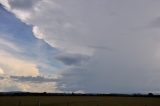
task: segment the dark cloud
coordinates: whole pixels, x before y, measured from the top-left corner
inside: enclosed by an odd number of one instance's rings
[[[160,17],[159,17],[155,19],[150,23],[150,25],[148,26],[156,28],[160,28]]]
[[[6,7],[4,6],[3,6],[0,2],[0,7]]]
[[[28,9],[34,6],[34,4],[42,0],[9,0],[9,5],[10,3],[11,8],[20,9]]]
[[[84,78],[89,77],[87,72],[86,71],[86,70],[79,68],[73,68],[69,70],[66,70],[68,71],[61,74],[63,77],[58,80],[57,83],[58,88],[62,91],[70,91],[74,92],[78,90],[86,90],[85,88],[86,84],[85,84],[87,80]],[[83,78],[80,77],[84,76],[83,77]]]
[[[10,78],[16,81],[25,82],[39,83],[49,82],[53,82],[57,80],[55,79],[47,78],[40,76],[35,77],[29,76],[10,76]]]
[[[5,78],[1,76],[0,75],[0,80]]]
[[[81,65],[81,64],[89,59],[89,56],[80,54],[62,54],[57,56],[56,55],[56,59],[62,62],[63,64],[68,65]]]

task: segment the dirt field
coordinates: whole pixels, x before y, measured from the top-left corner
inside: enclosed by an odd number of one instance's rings
[[[0,106],[160,106],[160,98],[142,97],[116,97],[98,96],[12,96],[14,97],[8,96],[0,97]]]

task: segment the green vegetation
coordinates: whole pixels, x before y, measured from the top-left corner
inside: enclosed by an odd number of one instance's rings
[[[152,97],[123,97],[105,96],[0,96],[0,106],[160,106],[160,98]]]

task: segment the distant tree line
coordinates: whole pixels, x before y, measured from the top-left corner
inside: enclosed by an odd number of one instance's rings
[[[46,93],[48,92],[39,93],[25,92],[0,92],[0,96],[115,96],[119,97],[117,96],[126,97],[160,97],[160,95],[156,95],[152,93],[144,94],[137,93],[133,94],[115,94],[117,93],[107,94],[89,93],[84,94],[78,93]]]

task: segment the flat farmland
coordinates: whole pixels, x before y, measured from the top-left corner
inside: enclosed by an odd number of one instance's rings
[[[160,106],[160,98],[152,97],[123,97],[105,96],[0,96],[0,106]]]

